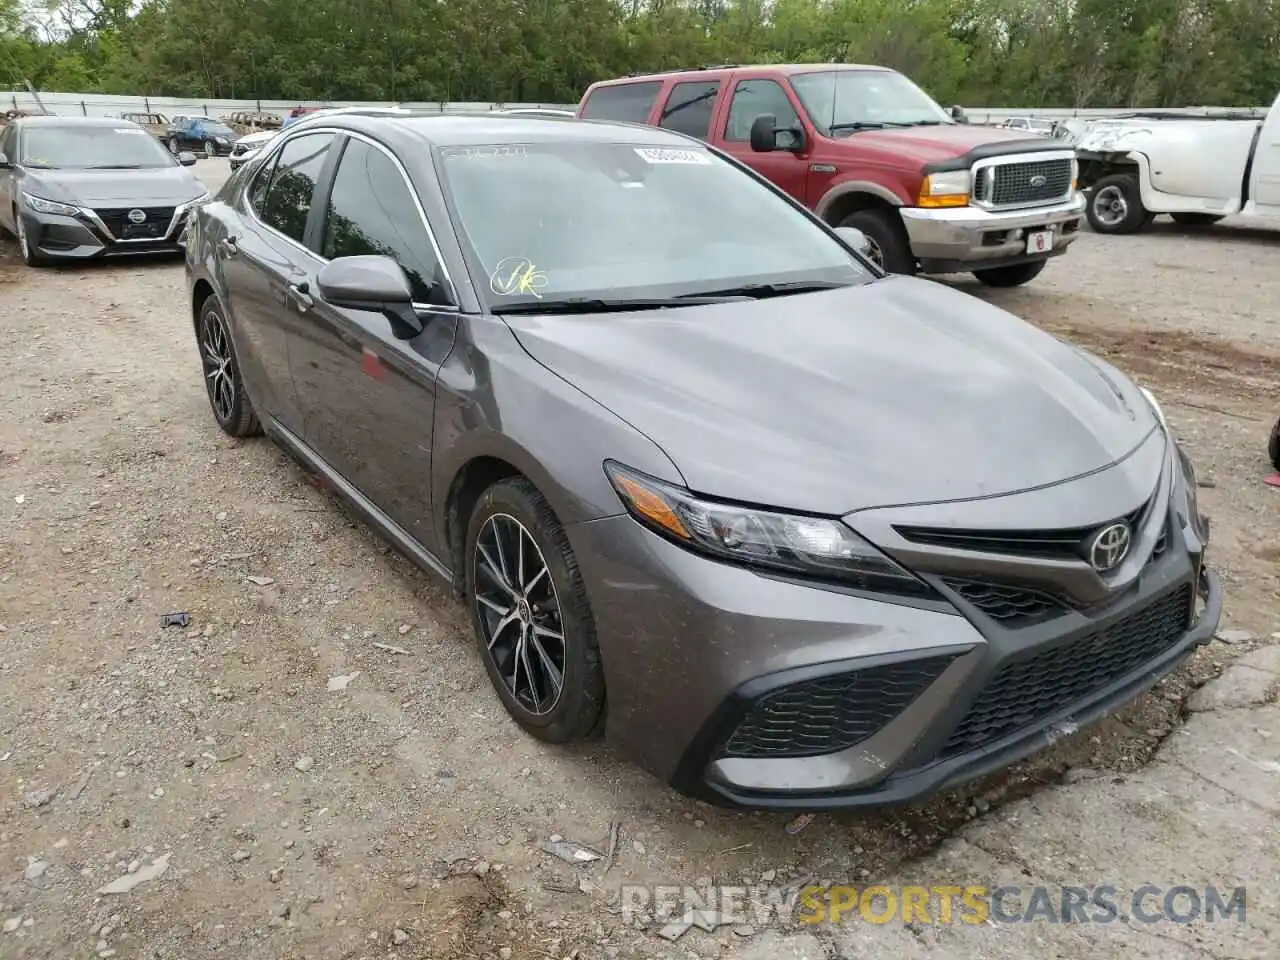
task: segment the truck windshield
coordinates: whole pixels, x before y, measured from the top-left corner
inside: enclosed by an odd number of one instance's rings
[[[842,70],[807,73],[792,76],[791,83],[815,127],[829,136],[848,135],[861,129],[951,124],[953,120],[936,102],[904,75],[889,70]]]

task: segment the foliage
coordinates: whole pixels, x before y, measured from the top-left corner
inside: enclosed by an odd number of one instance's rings
[[[368,0],[46,0],[52,5],[34,12],[15,0],[0,0],[0,83],[27,81],[48,90],[242,99],[573,102],[593,80],[631,73],[718,63],[843,61],[879,63],[903,70],[942,102],[995,106],[1119,106],[1256,105],[1271,102],[1280,86],[1280,0]]]

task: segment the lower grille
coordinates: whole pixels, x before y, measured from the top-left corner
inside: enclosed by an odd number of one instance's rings
[[[994,206],[1014,206],[1057,200],[1066,196],[1071,188],[1071,159],[1057,159],[992,165],[988,201]]]
[[[98,209],[94,212],[116,239],[161,239],[166,235],[175,207],[171,207],[151,208],[147,207]],[[145,217],[140,223],[134,223],[129,215],[135,210],[141,210]]]
[[[1044,621],[1065,612],[1066,608],[1055,598],[1039,591],[1012,586],[1005,586],[979,581],[970,581],[947,578],[943,582],[968,602],[988,616],[1009,628],[1021,627]]]
[[[903,712],[955,659],[955,654],[901,662],[793,684],[756,699],[726,744],[725,751],[728,756],[767,758],[816,756],[846,749],[866,740]]]
[[[970,752],[1014,733],[1078,701],[1084,700],[1127,674],[1171,649],[1185,634],[1191,618],[1192,585],[1188,585],[1105,628],[1068,643],[1002,666],[991,680],[941,751],[941,759]]]

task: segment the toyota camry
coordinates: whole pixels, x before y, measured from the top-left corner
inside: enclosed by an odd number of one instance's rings
[[[1212,635],[1222,611],[1220,582],[1204,562],[1210,526],[1197,505],[1194,473],[1153,396],[1116,368],[974,297],[931,281],[883,274],[860,254],[857,233],[833,231],[749,169],[700,142],[659,128],[525,116],[347,114],[300,119],[196,212],[187,252],[191,325],[214,420],[232,437],[267,433],[421,567],[449,583],[468,609],[480,660],[510,717],[541,740],[571,742],[598,729],[677,790],[729,805],[804,808],[905,802],[1002,767],[1136,698]]]

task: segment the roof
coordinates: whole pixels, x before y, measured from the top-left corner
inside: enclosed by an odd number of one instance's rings
[[[685,77],[693,78],[735,71],[755,71],[779,73],[789,75],[818,72],[845,71],[872,71],[891,72],[890,68],[878,65],[837,63],[811,63],[807,64],[783,64],[725,65],[676,70],[617,78],[600,82],[595,86],[600,86],[647,81],[665,80],[672,77]]]
[[[688,146],[695,141],[680,134],[645,125],[538,115],[491,112],[471,114],[442,114],[432,111],[415,111],[406,109],[397,112],[375,111],[315,115],[290,126],[288,133],[327,127],[345,128],[384,139],[412,140],[431,146],[457,146],[513,143],[592,142],[620,142],[657,146]]]

